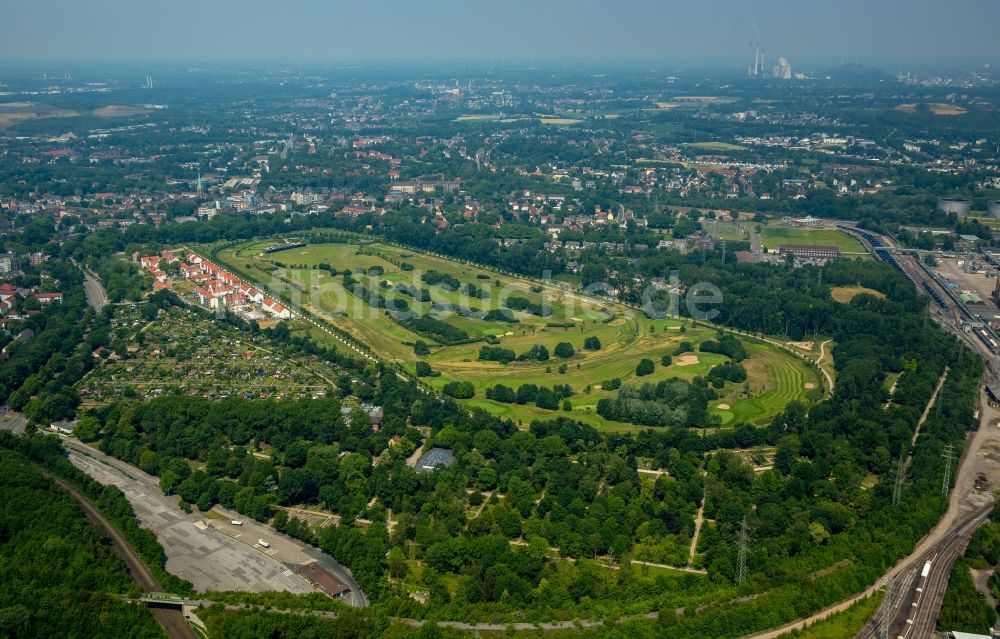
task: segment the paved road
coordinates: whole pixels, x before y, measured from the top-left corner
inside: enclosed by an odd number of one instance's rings
[[[90,304],[95,310],[100,311],[107,303],[107,297],[105,289],[98,278],[88,270],[84,269],[84,286],[87,299]]]
[[[58,478],[52,478],[58,485],[68,492],[78,501],[88,517],[103,527],[111,539],[116,551],[123,559],[134,581],[140,585],[145,592],[162,592],[163,589],[145,564],[120,533],[87,498],[66,482]],[[170,639],[197,639],[197,636],[186,621],[181,611],[154,607],[151,611]]]
[[[70,452],[70,462],[101,483],[115,485],[122,489],[135,511],[143,526],[155,532],[167,555],[166,569],[173,574],[190,581],[198,591],[286,591],[296,593],[313,592],[312,586],[278,560],[255,547],[226,536],[208,527],[200,515],[183,513],[173,499],[163,495],[156,478],[68,438],[64,438],[64,444]]]

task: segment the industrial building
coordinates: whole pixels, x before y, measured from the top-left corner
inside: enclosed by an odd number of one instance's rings
[[[788,80],[792,78],[792,69],[791,65],[785,57],[779,57],[778,62],[772,69],[772,76],[775,78]]]
[[[455,460],[453,452],[447,449],[434,447],[424,453],[418,460],[415,467],[417,472],[432,472],[440,468],[449,468],[454,464]]]
[[[783,256],[790,254],[794,256],[796,260],[811,261],[823,261],[835,259],[839,257],[840,253],[838,248],[834,246],[804,245],[783,245],[779,247],[779,255]]]
[[[958,631],[952,631],[947,634],[948,639],[1000,639],[1000,632],[991,629],[991,631],[989,635],[978,634]]]
[[[349,592],[349,587],[320,566],[315,561],[298,567],[298,573],[319,589],[331,597],[341,597]]]

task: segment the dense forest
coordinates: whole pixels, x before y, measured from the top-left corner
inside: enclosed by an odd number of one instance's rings
[[[137,596],[140,590],[131,580],[124,564],[111,548],[99,526],[87,520],[74,499],[45,476],[26,456],[8,448],[0,448],[0,637],[23,638],[76,637],[162,637],[162,631],[144,605],[124,602],[122,596]]]

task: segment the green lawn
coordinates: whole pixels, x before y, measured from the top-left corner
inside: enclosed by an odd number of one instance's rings
[[[836,246],[842,253],[853,254],[867,254],[863,247],[858,240],[851,236],[836,230],[828,229],[816,229],[769,225],[763,227],[760,235],[763,246],[769,249],[776,250],[782,245],[809,245]]]
[[[423,340],[432,350],[424,359],[441,375],[423,380],[438,391],[452,380],[472,382],[477,395],[466,403],[524,424],[568,413],[541,409],[533,405],[503,404],[484,398],[486,389],[500,383],[515,389],[526,382],[546,386],[569,384],[575,393],[570,399],[573,417],[603,430],[635,430],[633,425],[611,423],[596,414],[598,400],[616,396],[616,391],[602,391],[601,383],[617,377],[624,384],[654,383],[675,377],[686,380],[706,375],[712,367],[727,360],[723,355],[697,352],[697,344],[716,335],[714,329],[676,320],[650,320],[621,305],[586,300],[553,286],[540,291],[538,282],[499,274],[482,268],[381,243],[349,244],[317,244],[266,255],[262,250],[283,240],[267,240],[230,247],[219,253],[219,260],[263,284],[372,347],[381,357],[415,375],[414,341]],[[521,354],[537,344],[546,346],[552,358],[545,362],[512,362],[508,364],[477,360],[483,341],[446,346],[403,327],[382,309],[375,309],[344,288],[342,277],[314,267],[322,262],[337,270],[383,268],[381,275],[364,279],[366,286],[388,296],[396,283],[431,290],[432,302],[425,304],[395,292],[420,314],[428,313],[433,303],[466,304],[479,312],[501,307],[500,301],[512,294],[535,303],[549,303],[553,315],[543,318],[518,310],[518,323],[491,321],[450,313],[437,314],[438,319],[467,332],[471,338],[497,337],[499,346]],[[762,343],[744,340],[751,357],[746,362],[750,386],[748,395],[741,384],[728,384],[709,408],[725,425],[743,422],[765,424],[792,399],[805,399],[811,387],[821,386],[816,372],[798,359]],[[470,283],[490,291],[489,299],[468,299],[455,291],[445,291],[420,280],[420,273],[432,270],[450,275],[463,284]],[[694,344],[696,352],[677,358],[669,368],[659,364],[663,355],[672,353],[682,340]],[[556,344],[568,341],[577,353],[564,361],[553,356]],[[657,363],[653,374],[637,378],[635,367],[645,357]],[[582,347],[587,337],[598,337],[603,348],[589,352]],[[413,270],[403,270],[402,264],[412,265]]]

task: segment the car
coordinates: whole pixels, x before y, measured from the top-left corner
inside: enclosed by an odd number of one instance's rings
[[[264,548],[270,548],[270,543],[263,539],[258,539],[257,544]]]
[[[233,519],[229,522],[234,526],[242,526],[243,522],[237,519]]]

